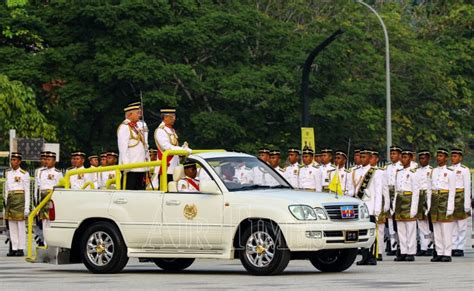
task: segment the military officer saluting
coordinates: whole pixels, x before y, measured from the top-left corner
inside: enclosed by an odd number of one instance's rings
[[[46,158],[46,167],[40,172],[39,177],[39,196],[36,200],[41,202],[48,194],[48,190],[52,190],[59,182],[63,177],[61,171],[55,168],[56,160],[56,153],[47,151],[45,154]],[[39,211],[39,217],[42,222],[43,230],[49,225],[49,202]],[[44,243],[44,239],[41,234],[41,238]]]
[[[443,148],[438,148],[437,153],[437,167],[433,169],[431,177],[432,196],[430,200],[430,206],[429,206],[431,218],[433,225],[436,253],[437,251],[437,256],[430,260],[433,262],[451,262],[452,248],[453,224],[453,216],[455,205],[456,183],[456,178],[453,170],[447,167],[448,155],[448,151]]]
[[[400,253],[395,259],[395,261],[414,261],[417,247],[416,238],[416,219],[418,211],[419,193],[419,189],[418,182],[416,178],[416,170],[411,169],[412,153],[410,150],[403,150],[401,160],[403,168],[397,171],[395,183],[395,198],[393,206],[395,219],[397,222],[397,226],[400,248]]]
[[[463,156],[463,151],[460,149],[451,149],[451,168],[455,175],[456,190],[455,201],[455,206],[453,216],[454,220],[453,225],[453,245],[452,256],[464,256],[464,251],[468,224],[471,214],[471,174],[469,168],[462,164],[461,163]]]
[[[419,200],[418,207],[417,222],[420,240],[420,251],[415,255],[420,256],[433,256],[433,249],[429,249],[432,244],[432,232],[431,234],[428,218],[428,211],[429,199],[431,199],[431,177],[433,168],[429,164],[431,155],[429,150],[422,150],[418,152],[419,167],[416,170],[416,176],[415,178],[419,185]]]
[[[196,162],[194,162],[190,160],[186,160],[183,165],[184,169],[185,177],[181,178],[178,182],[177,188],[179,193],[180,192],[200,192],[199,184],[199,180],[195,177],[197,177],[197,167]]]
[[[305,147],[302,152],[302,159],[303,165],[301,165],[299,171],[298,184],[300,189],[312,191],[321,192],[322,188],[321,183],[321,177],[320,166],[313,166],[313,155],[314,153],[312,149]]]
[[[300,166],[298,162],[299,158],[299,150],[296,148],[290,148],[288,151],[288,161],[289,165],[285,168],[284,177],[290,184],[293,188],[298,188],[298,179]]]
[[[119,164],[141,163],[146,161],[147,151],[147,143],[145,139],[145,134],[142,129],[138,124],[141,114],[141,106],[134,102],[125,107],[124,110],[126,118],[119,126],[117,132],[117,140],[119,152]],[[146,169],[142,168],[134,168],[122,174],[122,180],[127,180],[121,182],[125,184],[125,189],[134,190],[145,190],[146,187],[145,182],[145,173]]]
[[[179,146],[178,136],[174,128],[174,124],[176,120],[176,109],[172,108],[163,108],[160,110],[162,121],[158,127],[155,131],[154,136],[158,151],[158,159],[162,160],[163,153],[167,150],[185,150],[190,153],[193,151],[188,147],[186,142],[181,146]],[[179,156],[171,155],[167,157],[167,162],[168,170],[167,168],[168,181],[171,181],[174,168],[179,165]],[[161,168],[157,166],[158,175],[161,175]]]
[[[8,222],[12,249],[6,256],[23,256],[25,247],[25,218],[29,215],[30,205],[30,177],[27,171],[20,168],[20,166],[22,159],[22,154],[17,152],[12,152],[10,155],[10,160],[11,168],[5,172],[6,178],[4,192],[4,200],[6,203],[5,214],[5,218]]]
[[[322,156],[322,166],[320,167],[321,171],[322,191],[325,192],[329,192],[329,184],[334,176],[335,174],[336,167],[332,164],[332,150],[333,149],[325,148],[321,150]]]

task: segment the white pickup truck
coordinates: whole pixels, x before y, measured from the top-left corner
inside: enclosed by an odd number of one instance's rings
[[[309,259],[316,268],[324,272],[340,272],[350,267],[355,260],[358,248],[371,246],[375,239],[375,225],[369,221],[369,214],[363,202],[353,198],[293,189],[280,174],[258,159],[247,154],[223,152],[208,152],[189,155],[188,159],[196,162],[200,168],[200,192],[194,193],[179,192],[176,188],[176,182],[184,176],[182,167],[175,168],[173,180],[167,186],[167,191],[106,190],[73,190],[62,188],[55,189],[52,195],[54,218],[45,230],[45,239],[49,248],[55,247],[65,253],[69,263],[82,263],[93,273],[111,273],[120,272],[131,258],[146,258],[155,262],[158,267],[168,271],[180,271],[190,266],[196,258],[219,259],[239,259],[248,272],[257,275],[272,275],[282,273],[291,259]],[[241,184],[238,179],[230,177],[242,166],[257,169],[264,178],[265,182]]]

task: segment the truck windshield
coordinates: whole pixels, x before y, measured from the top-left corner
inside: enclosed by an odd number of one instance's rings
[[[262,161],[254,157],[223,157],[221,158],[211,158],[205,159],[208,163],[218,175],[224,183],[228,190],[232,192],[259,189],[292,188],[287,181],[283,178],[269,165]]]

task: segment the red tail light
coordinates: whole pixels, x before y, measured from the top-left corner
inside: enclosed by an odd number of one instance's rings
[[[49,201],[50,206],[49,211],[49,219],[50,221],[54,221],[55,219],[55,208],[54,201],[52,200]]]

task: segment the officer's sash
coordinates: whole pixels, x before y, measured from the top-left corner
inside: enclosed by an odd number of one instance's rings
[[[376,168],[375,167],[371,167],[367,172],[365,175],[361,185],[357,193],[357,197],[360,199],[362,199],[363,198],[365,193],[364,193],[367,188],[372,177],[376,170]]]

